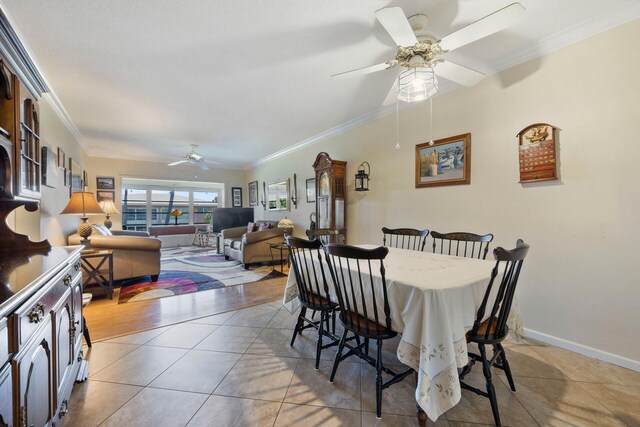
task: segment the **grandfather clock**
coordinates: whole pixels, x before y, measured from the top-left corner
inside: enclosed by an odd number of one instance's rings
[[[318,154],[313,166],[315,172],[316,188],[316,219],[318,228],[324,228],[337,229],[346,228],[346,162],[334,160],[324,151]]]

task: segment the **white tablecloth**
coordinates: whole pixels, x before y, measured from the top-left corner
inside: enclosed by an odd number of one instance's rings
[[[491,269],[496,263],[492,260],[481,260],[390,248],[389,253],[384,262],[386,270],[386,279],[392,318],[392,329],[403,334],[397,352],[399,360],[419,373],[415,399],[432,421],[459,402],[461,395],[457,369],[466,365],[468,360],[465,333],[472,327],[477,309],[480,305],[490,278]],[[284,304],[291,312],[297,308],[297,287],[294,275],[290,273],[285,290]],[[331,280],[327,269],[327,279]],[[373,247],[368,244],[361,247]],[[379,272],[375,272],[374,276],[379,276]]]

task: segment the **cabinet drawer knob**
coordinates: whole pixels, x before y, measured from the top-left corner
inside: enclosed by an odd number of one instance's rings
[[[45,313],[45,307],[43,303],[39,302],[34,305],[34,306],[28,314],[28,317],[31,323],[38,323],[44,319]]]
[[[70,287],[71,285],[72,280],[72,276],[70,274],[66,274],[63,279],[64,285]]]
[[[68,401],[66,398],[61,404],[59,414],[60,418],[61,418],[65,417],[68,413]]]
[[[80,269],[80,262],[76,262],[74,265],[74,267],[75,271],[79,271]]]

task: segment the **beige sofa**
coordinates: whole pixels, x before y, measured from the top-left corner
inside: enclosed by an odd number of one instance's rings
[[[154,282],[160,274],[161,240],[150,236],[147,232],[135,231],[127,231],[111,230],[112,235],[102,235],[95,230],[89,238],[92,249],[113,249],[113,256],[114,280],[121,280],[146,276],[150,276]],[[79,245],[81,238],[77,233],[68,237],[68,244],[73,245]]]
[[[272,262],[272,257],[269,243],[283,243],[284,239],[284,230],[277,228],[278,221],[268,221],[260,220],[255,222],[258,226],[263,223],[269,223],[273,226],[270,230],[256,231],[247,234],[247,226],[225,229],[221,231],[221,238],[224,243],[224,254],[226,259],[236,259],[243,263],[246,270],[252,264]]]

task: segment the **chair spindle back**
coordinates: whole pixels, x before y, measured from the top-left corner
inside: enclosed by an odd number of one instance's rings
[[[480,235],[467,232],[440,233],[432,230],[431,235],[433,238],[433,252],[436,253],[480,259],[486,259],[490,243],[493,239],[493,234]]]
[[[306,233],[310,241],[318,239],[324,245],[331,243],[346,244],[346,228],[336,229],[321,228],[321,229],[310,230],[306,230]]]
[[[324,269],[323,266],[322,243],[318,240],[311,241],[290,236],[286,236],[286,241],[288,248],[291,266],[290,271],[292,270],[296,280],[300,301],[307,306],[320,308],[321,305],[330,305],[330,296]]]
[[[383,237],[383,245],[387,247],[392,247],[411,250],[423,251],[430,231],[426,229],[421,230],[409,228],[402,228],[390,229],[386,227],[382,227]]]
[[[391,324],[390,309],[386,286],[384,260],[388,253],[388,249],[382,246],[372,249],[365,249],[347,245],[329,244],[324,247],[333,285],[337,296],[342,318],[346,328],[354,331],[360,335],[367,336],[380,335],[391,330]],[[374,277],[374,273],[378,273],[379,277]],[[379,307],[383,307],[380,314]],[[381,280],[382,286],[377,282]]]
[[[501,247],[496,248],[493,252],[496,259],[496,263],[491,273],[491,278],[483,299],[477,313],[475,322],[471,332],[472,335],[477,335],[481,325],[486,317],[484,339],[498,339],[504,337],[507,332],[506,326],[522,265],[530,247],[519,238],[515,248],[511,250],[507,250]],[[486,316],[486,312],[493,286],[498,283],[495,278],[499,278],[499,286],[497,290],[495,299],[490,308],[490,314]],[[502,263],[502,270],[500,267]]]

